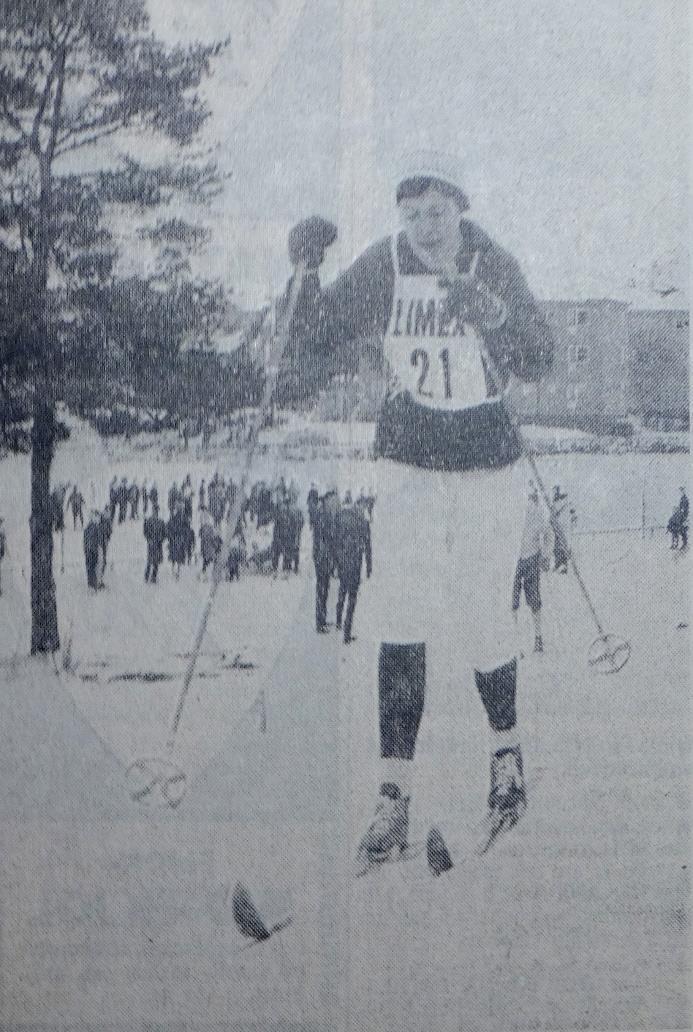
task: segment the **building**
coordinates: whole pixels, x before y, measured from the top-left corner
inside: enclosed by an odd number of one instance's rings
[[[655,310],[633,309],[629,302],[607,299],[594,299],[583,301],[545,301],[540,304],[554,334],[555,348],[553,369],[539,384],[514,384],[511,393],[513,405],[523,421],[598,431],[613,429],[619,424],[633,419],[662,429],[686,425],[688,417],[688,312],[684,310]]]
[[[643,425],[656,429],[678,429],[687,426],[689,410],[689,313],[685,310],[651,310],[633,309],[628,312],[630,373],[629,390],[629,410]]]

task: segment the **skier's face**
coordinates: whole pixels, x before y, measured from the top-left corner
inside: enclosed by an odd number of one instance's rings
[[[436,261],[449,261],[457,252],[460,242],[460,227],[461,210],[456,200],[431,188],[419,197],[403,199],[398,206],[403,228],[414,250],[423,251]]]

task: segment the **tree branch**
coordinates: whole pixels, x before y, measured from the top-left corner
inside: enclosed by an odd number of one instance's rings
[[[77,140],[70,144],[65,146],[57,146],[54,153],[56,157],[62,156],[66,154],[94,144],[104,138],[114,134],[124,127],[121,125],[115,125],[101,132],[81,140]]]

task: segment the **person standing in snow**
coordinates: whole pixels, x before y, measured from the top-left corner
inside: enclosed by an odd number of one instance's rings
[[[549,568],[549,529],[541,507],[538,490],[534,482],[530,480],[528,500],[518,561],[515,573],[512,592],[512,610],[517,624],[522,591],[532,614],[534,626],[534,653],[543,653],[543,641],[541,621],[541,603],[540,580],[542,570]]]
[[[336,521],[336,563],[339,582],[336,615],[336,628],[341,631],[345,601],[346,603],[343,637],[344,644],[349,644],[356,639],[352,634],[353,621],[364,561],[366,566],[366,576],[370,579],[372,571],[372,557],[370,525],[364,514],[364,505],[352,503],[351,495],[347,494],[344,505],[340,509]]]

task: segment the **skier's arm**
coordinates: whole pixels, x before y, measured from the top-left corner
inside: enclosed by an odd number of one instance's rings
[[[300,381],[301,393],[313,393],[328,381],[333,373],[356,371],[357,361],[355,347],[357,343],[384,331],[392,300],[394,277],[388,241],[373,245],[326,287],[322,285],[319,272],[326,248],[336,239],[336,228],[320,219],[312,218],[299,223],[289,234],[289,257],[295,267],[300,261],[307,269],[291,325],[289,342],[285,356],[285,364],[294,380]],[[289,296],[292,280],[290,280],[285,297]]]
[[[485,337],[492,357],[499,367],[510,372],[525,381],[536,381],[550,369],[553,356],[553,338],[547,323],[540,311],[517,262],[508,254],[492,245],[488,259],[487,285],[504,304],[506,312],[505,319],[502,324],[485,332]]]

